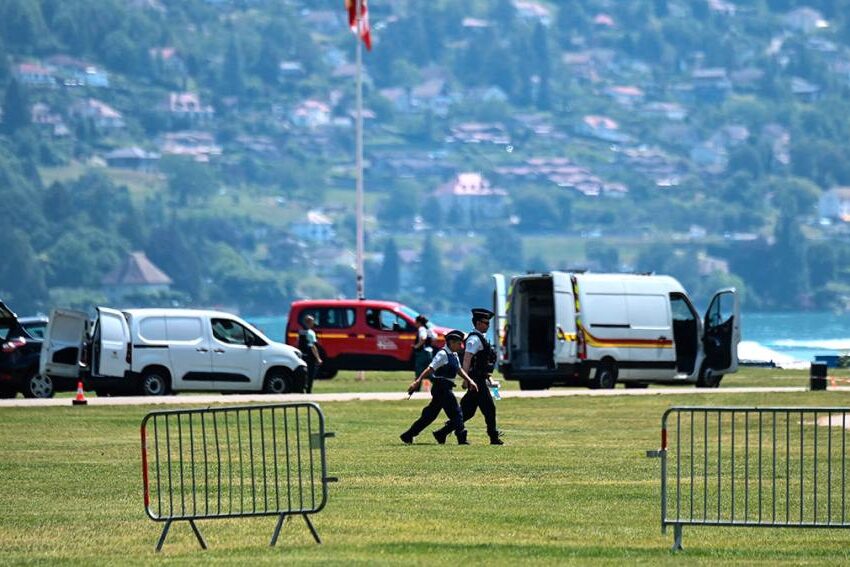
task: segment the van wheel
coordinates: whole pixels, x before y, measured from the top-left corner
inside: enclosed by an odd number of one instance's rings
[[[617,370],[616,365],[612,360],[601,362],[594,376],[590,381],[588,386],[592,389],[612,389],[615,387],[617,378]]]
[[[724,375],[717,373],[712,369],[704,366],[701,370],[697,381],[696,386],[702,388],[718,388],[721,381]]]
[[[144,373],[141,382],[141,394],[145,396],[163,396],[169,393],[169,380],[167,375],[162,369],[152,369]]]
[[[22,393],[25,398],[52,398],[54,394],[54,387],[51,377],[44,375],[40,375],[38,371],[33,371],[25,381],[23,386]]]
[[[338,370],[331,366],[327,366],[327,364],[324,364],[319,367],[316,378],[319,379],[332,379],[338,374]]]
[[[295,391],[292,374],[281,369],[274,369],[269,372],[264,380],[263,393],[272,394],[280,394],[289,393]]]

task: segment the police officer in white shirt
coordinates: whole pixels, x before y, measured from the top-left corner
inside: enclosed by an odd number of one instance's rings
[[[478,388],[461,366],[457,353],[461,347],[464,336],[461,331],[453,330],[445,335],[446,344],[441,350],[437,352],[429,365],[411,385],[408,389],[409,394],[414,392],[423,379],[432,377],[431,401],[422,411],[421,415],[408,430],[399,436],[404,444],[411,444],[416,436],[436,419],[442,409],[449,419],[449,431],[454,431],[459,445],[467,445],[467,433],[464,428],[461,410],[457,400],[452,391],[454,387],[454,380],[459,373],[471,392]]]
[[[417,328],[417,339],[413,346],[413,354],[415,375],[414,378],[418,378],[432,360],[433,354],[432,342],[435,337],[434,333],[428,326],[428,318],[421,314],[416,317],[415,321]],[[418,387],[416,391],[420,391]]]
[[[475,390],[469,389],[460,402],[464,421],[471,419],[479,407],[484,416],[487,430],[491,445],[504,445],[501,435],[496,426],[496,408],[489,387],[489,380],[495,366],[496,358],[495,351],[486,336],[491,318],[495,315],[492,311],[482,308],[472,309],[473,329],[466,338],[462,369],[470,375],[477,386]],[[439,444],[443,443],[451,430],[451,426],[448,423],[441,429],[433,433]]]

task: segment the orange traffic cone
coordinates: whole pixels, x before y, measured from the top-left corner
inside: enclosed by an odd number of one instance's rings
[[[87,405],[87,401],[84,394],[82,380],[78,381],[76,396],[72,401],[72,405]]]

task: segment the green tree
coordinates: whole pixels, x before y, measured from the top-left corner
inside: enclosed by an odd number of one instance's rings
[[[2,132],[8,134],[13,134],[29,125],[31,121],[30,109],[26,94],[24,90],[14,78],[9,84],[5,92],[3,103],[3,111]]]
[[[44,271],[28,236],[25,232],[13,227],[4,237],[3,254],[3,260],[0,264],[0,292],[4,301],[13,309],[20,313],[34,312],[44,307],[48,297]]]
[[[243,57],[240,45],[235,36],[231,36],[225,56],[222,74],[221,87],[222,92],[226,94],[237,96],[244,92],[244,68]]]
[[[400,288],[400,260],[396,243],[394,238],[388,238],[385,244],[383,252],[383,261],[378,276],[377,287],[379,291],[389,298],[393,298],[397,296]]]
[[[419,261],[418,272],[418,283],[425,289],[427,294],[435,301],[443,301],[442,295],[447,291],[447,280],[441,252],[435,243],[430,232],[425,239]]]
[[[189,159],[175,157],[162,160],[162,168],[168,179],[168,187],[173,199],[181,206],[185,206],[193,199],[199,199],[214,193],[218,188],[219,180],[218,176],[214,175],[209,164],[202,164]]]

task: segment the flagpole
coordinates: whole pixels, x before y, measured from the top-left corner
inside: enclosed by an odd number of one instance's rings
[[[362,82],[362,0],[356,0],[356,7],[355,12],[356,16],[357,32],[355,37],[356,49],[356,293],[358,299],[365,299],[364,258],[364,220],[363,149]]]

